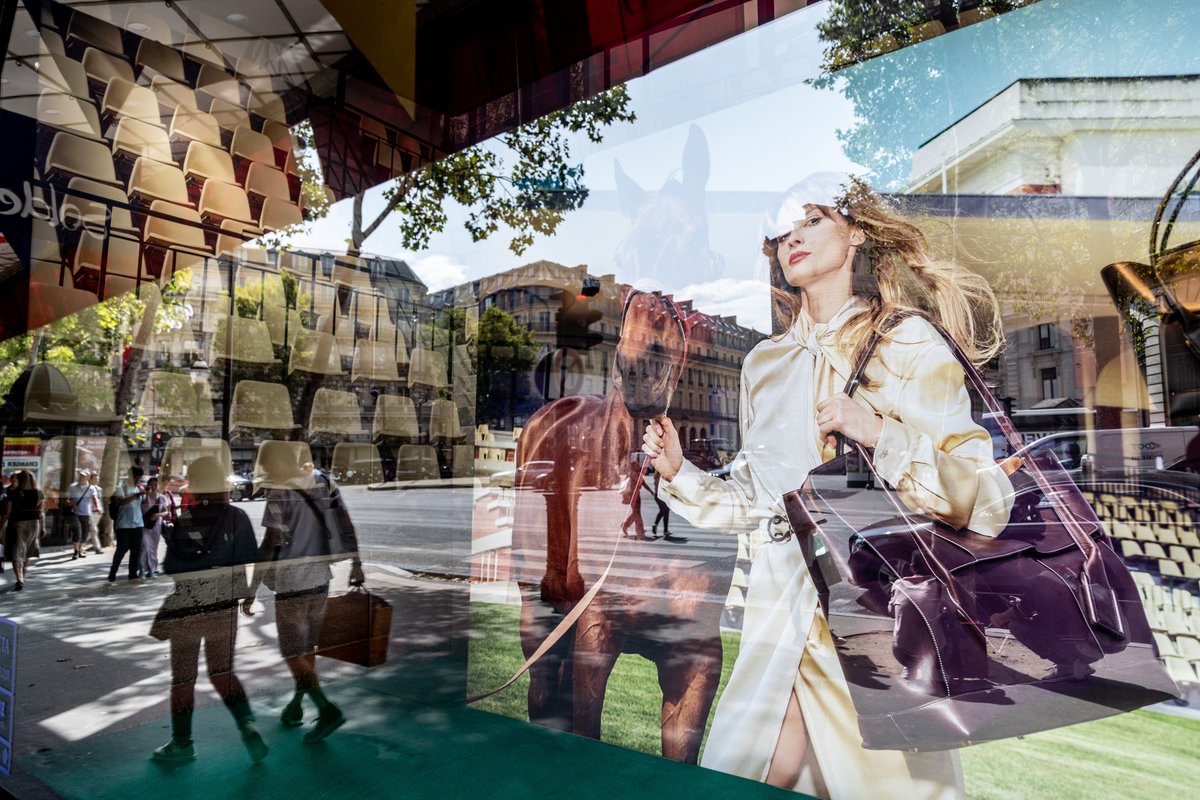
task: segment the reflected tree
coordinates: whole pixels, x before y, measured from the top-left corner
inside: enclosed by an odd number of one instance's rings
[[[443,230],[448,222],[447,205],[455,202],[470,211],[465,226],[475,242],[488,238],[505,226],[513,232],[508,248],[519,255],[533,243],[535,235],[552,235],[567,213],[581,207],[588,197],[582,164],[572,162],[571,135],[583,133],[591,142],[601,142],[608,125],[635,120],[626,88],[621,85],[521,126],[487,143],[479,144],[430,163],[391,182],[384,191],[384,207],[373,220],[364,220],[363,193],[354,196],[348,253],[358,255],[364,242],[395,212],[406,249],[423,250],[433,235]]]

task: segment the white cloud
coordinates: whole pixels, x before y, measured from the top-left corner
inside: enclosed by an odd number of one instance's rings
[[[695,309],[711,315],[736,316],[739,324],[768,334],[771,330],[770,315],[770,294],[768,285],[760,280],[737,280],[724,278],[711,282],[687,286],[674,294],[677,299],[691,299]]]
[[[432,255],[416,260],[410,260],[409,264],[418,276],[427,286],[431,292],[453,287],[466,281],[466,271],[467,267],[448,256],[440,255]]]

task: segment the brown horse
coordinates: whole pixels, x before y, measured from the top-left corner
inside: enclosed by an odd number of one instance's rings
[[[628,498],[635,500],[641,427],[634,417],[652,418],[667,410],[686,361],[688,324],[669,297],[635,290],[627,299],[613,370],[614,389],[606,396],[573,396],[550,403],[531,418],[520,439],[512,564],[522,591],[521,640],[527,658],[597,579],[622,536],[621,527],[630,511]],[[660,540],[623,540],[610,576],[575,625],[529,672],[528,710],[531,721],[599,739],[607,680],[620,653],[636,653],[656,664],[662,696],[662,755],[680,761],[696,763],[706,722],[719,682],[722,660],[719,621],[731,578],[737,546]],[[521,469],[530,462],[552,462],[550,477]]]

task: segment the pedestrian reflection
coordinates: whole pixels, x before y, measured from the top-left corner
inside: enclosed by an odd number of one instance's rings
[[[255,473],[265,489],[266,507],[262,523],[266,531],[259,553],[253,582],[241,608],[245,615],[253,616],[252,606],[259,583],[264,583],[275,592],[276,622],[281,653],[294,679],[294,695],[281,714],[281,722],[288,727],[300,727],[304,722],[303,699],[307,695],[318,708],[317,725],[304,736],[305,742],[321,741],[346,721],[343,712],[327,698],[319,683],[316,667],[316,653],[324,622],[333,562],[351,557],[350,586],[361,586],[364,580],[354,528],[333,479],[313,467],[308,445],[299,442],[265,441],[260,447]]]
[[[189,492],[195,500],[179,516],[176,526],[163,529],[167,547],[163,568],[175,581],[174,591],[165,599],[150,631],[153,637],[170,642],[172,682],[170,700],[172,735],[170,741],[153,752],[154,759],[177,764],[197,758],[192,736],[195,684],[198,672],[200,646],[203,641],[208,676],[234,718],[247,751],[254,762],[262,761],[269,749],[258,732],[244,688],[232,669],[237,628],[237,603],[249,595],[246,567],[255,558],[256,542],[251,522],[243,511],[229,504],[226,475],[216,457],[201,457],[188,466]]]

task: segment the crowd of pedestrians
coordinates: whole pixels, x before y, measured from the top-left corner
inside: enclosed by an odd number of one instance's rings
[[[351,559],[350,586],[361,586],[364,579],[354,528],[335,482],[318,470],[292,442],[269,442],[260,460],[265,503],[261,543],[247,514],[230,503],[226,469],[213,457],[201,457],[188,466],[186,495],[180,499],[160,487],[156,477],[143,481],[143,469],[133,466],[106,497],[99,483],[99,471],[78,469],[75,480],[52,503],[71,548],[71,562],[114,546],[107,581],[115,583],[124,560],[129,582],[156,578],[161,570],[173,579],[173,588],[158,611],[148,634],[169,644],[171,677],[170,705],[171,739],[152,753],[154,760],[174,765],[197,758],[191,730],[201,648],[209,679],[230,712],[251,760],[260,762],[270,750],[257,728],[246,692],[233,667],[239,612],[252,617],[258,587],[264,583],[273,593],[280,652],[294,682],[294,694],[279,717],[284,728],[300,727],[305,721],[303,701],[308,698],[318,711],[312,728],[304,737],[306,743],[320,741],[346,722],[345,714],[325,695],[317,676],[316,658],[332,576],[331,563]],[[47,498],[31,472],[20,470],[4,476],[0,491],[0,526],[3,530],[4,558],[11,563],[17,591],[24,589],[30,559],[37,557],[46,533]],[[103,541],[101,522],[109,519],[114,540]],[[159,550],[166,550],[160,567]]]

